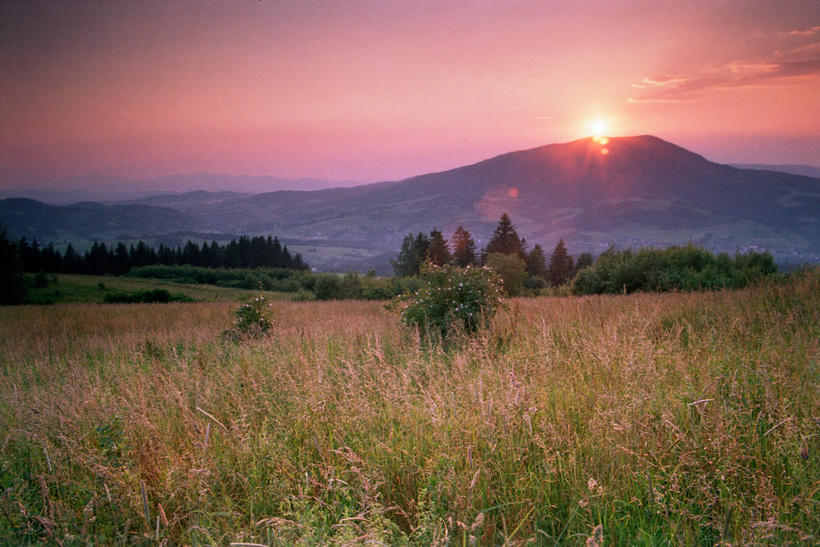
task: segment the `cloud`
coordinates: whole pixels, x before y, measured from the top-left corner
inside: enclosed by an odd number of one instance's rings
[[[820,26],[816,26],[806,30],[793,30],[782,34],[790,36],[803,37],[809,36],[813,36],[820,33]]]
[[[665,75],[661,76],[649,77],[643,80],[643,83],[647,85],[669,85],[679,83],[687,80],[687,77],[682,75]]]
[[[760,58],[735,61],[722,66],[708,68],[698,73],[684,74],[668,74],[645,77],[641,82],[630,84],[634,88],[642,91],[628,100],[633,103],[648,102],[685,102],[707,99],[710,91],[746,88],[757,88],[795,86],[820,80],[820,26],[813,26],[808,28],[787,30],[776,33],[777,38],[773,37],[783,48],[771,49],[767,59]]]
[[[705,99],[708,91],[744,88],[788,86],[801,85],[807,82],[820,80],[820,58],[802,61],[750,62],[736,62],[702,74],[689,76],[657,76],[644,78],[640,84],[633,84],[632,87],[647,90],[640,95],[629,99],[632,103],[649,102],[686,102]]]

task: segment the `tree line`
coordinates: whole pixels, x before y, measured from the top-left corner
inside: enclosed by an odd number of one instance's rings
[[[596,259],[589,253],[582,253],[576,261],[569,253],[563,240],[559,241],[547,260],[543,247],[537,244],[529,251],[526,240],[518,235],[509,216],[505,213],[501,217],[487,245],[479,251],[470,233],[460,225],[448,241],[437,228],[426,234],[406,235],[396,260],[391,261],[396,277],[415,276],[421,273],[424,265],[487,266],[498,274],[507,295],[536,294],[548,287],[568,287],[569,292],[580,295],[589,294],[707,290],[725,288],[739,288],[761,279],[778,275],[778,269],[771,254],[753,250],[730,257],[726,252],[715,255],[693,244],[671,246],[665,249],[644,248],[637,251],[610,248]]]
[[[779,275],[772,254],[753,251],[731,257],[725,253],[715,255],[692,244],[664,249],[608,250],[595,259],[586,252],[573,259],[561,239],[548,257],[539,244],[528,250],[527,241],[518,235],[508,215],[503,214],[486,247],[479,250],[471,234],[460,226],[448,241],[439,230],[406,236],[396,260],[391,261],[396,275],[392,278],[378,278],[373,274],[313,274],[298,254],[293,255],[275,237],[243,236],[224,246],[215,243],[198,245],[190,241],[175,248],[161,245],[156,250],[141,241],[128,247],[121,243],[109,247],[99,241],[81,255],[69,245],[63,254],[50,245],[41,248],[37,243],[10,239],[4,226],[0,225],[0,305],[25,303],[30,281],[23,279],[23,271],[38,273],[34,280],[35,287],[39,276],[47,283],[46,273],[111,274],[166,279],[181,283],[205,283],[219,286],[293,293],[299,300],[368,299],[388,299],[418,290],[423,284],[424,264],[464,268],[471,266],[487,266],[501,278],[504,291],[509,296],[542,294],[550,287],[562,287],[567,294],[588,294],[703,290],[719,288],[740,288],[760,279]]]
[[[397,258],[391,262],[395,275],[400,277],[419,275],[424,264],[430,263],[439,266],[450,264],[460,267],[477,266],[487,266],[496,271],[502,279],[507,293],[512,295],[521,294],[524,290],[535,291],[551,286],[556,287],[564,285],[574,278],[578,271],[593,264],[593,256],[589,253],[582,253],[576,261],[569,253],[563,240],[560,240],[547,259],[546,253],[539,243],[529,250],[526,239],[519,236],[508,214],[503,213],[487,245],[479,251],[470,231],[459,225],[448,242],[440,230],[434,229],[429,233],[408,234],[404,239]]]
[[[572,292],[577,295],[706,290],[744,287],[761,279],[775,277],[779,272],[771,253],[751,251],[730,256],[726,253],[715,255],[693,244],[688,244],[660,249],[647,248],[636,251],[629,249],[620,250],[610,249],[599,256],[592,267],[580,271],[572,283]]]
[[[102,242],[94,242],[91,248],[82,253],[77,252],[70,243],[62,253],[51,244],[41,247],[36,239],[29,243],[25,238],[11,243],[16,249],[16,255],[24,272],[36,272],[99,275],[123,275],[133,268],[157,265],[185,265],[212,268],[231,268],[238,269],[271,268],[298,270],[308,270],[309,266],[298,253],[292,254],[276,237],[250,236],[244,235],[223,246],[216,242],[198,244],[190,241],[175,248],[161,244],[156,249],[142,241],[128,246],[121,242],[107,246]]]

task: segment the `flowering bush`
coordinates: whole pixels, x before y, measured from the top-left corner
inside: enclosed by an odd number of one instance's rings
[[[267,310],[272,305],[266,302],[264,296],[260,295],[247,303],[243,304],[238,308],[234,312],[235,319],[232,327],[223,333],[225,337],[231,340],[236,341],[243,338],[257,338],[266,335],[273,326],[273,322],[269,319]]]
[[[474,332],[492,316],[502,304],[501,284],[497,275],[487,268],[472,267],[460,268],[450,265],[439,266],[429,265],[422,269],[422,286],[414,292],[400,297],[402,320],[406,325],[418,327],[421,332],[437,332],[444,338],[450,333],[459,331]]]

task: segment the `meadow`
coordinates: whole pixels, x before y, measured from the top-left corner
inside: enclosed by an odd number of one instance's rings
[[[238,288],[216,287],[209,285],[180,283],[159,279],[145,279],[121,276],[99,276],[72,274],[48,274],[46,287],[31,286],[29,292],[31,300],[35,303],[54,304],[102,303],[107,295],[159,289],[166,290],[175,295],[184,295],[194,300],[214,302],[234,302],[252,297],[257,291]],[[265,291],[266,298],[272,299],[289,297],[289,295]],[[35,276],[27,273],[26,278],[30,280]]]
[[[418,337],[380,302],[274,302],[270,312],[275,324],[270,337],[233,343],[221,336],[231,323],[236,301],[159,304],[70,304],[0,307],[0,543],[19,545],[598,545],[817,545],[820,541],[820,273],[813,271],[733,291],[514,299],[477,335],[444,344]]]

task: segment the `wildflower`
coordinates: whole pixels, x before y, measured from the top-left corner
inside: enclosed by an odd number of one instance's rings
[[[603,526],[599,524],[594,528],[590,537],[586,540],[585,547],[603,547]]]
[[[480,528],[483,524],[484,522],[485,516],[483,512],[481,512],[477,515],[475,520],[471,526],[471,531],[473,532]]]
[[[590,478],[588,481],[588,488],[591,494],[596,495],[604,495],[604,488],[595,478]]]

